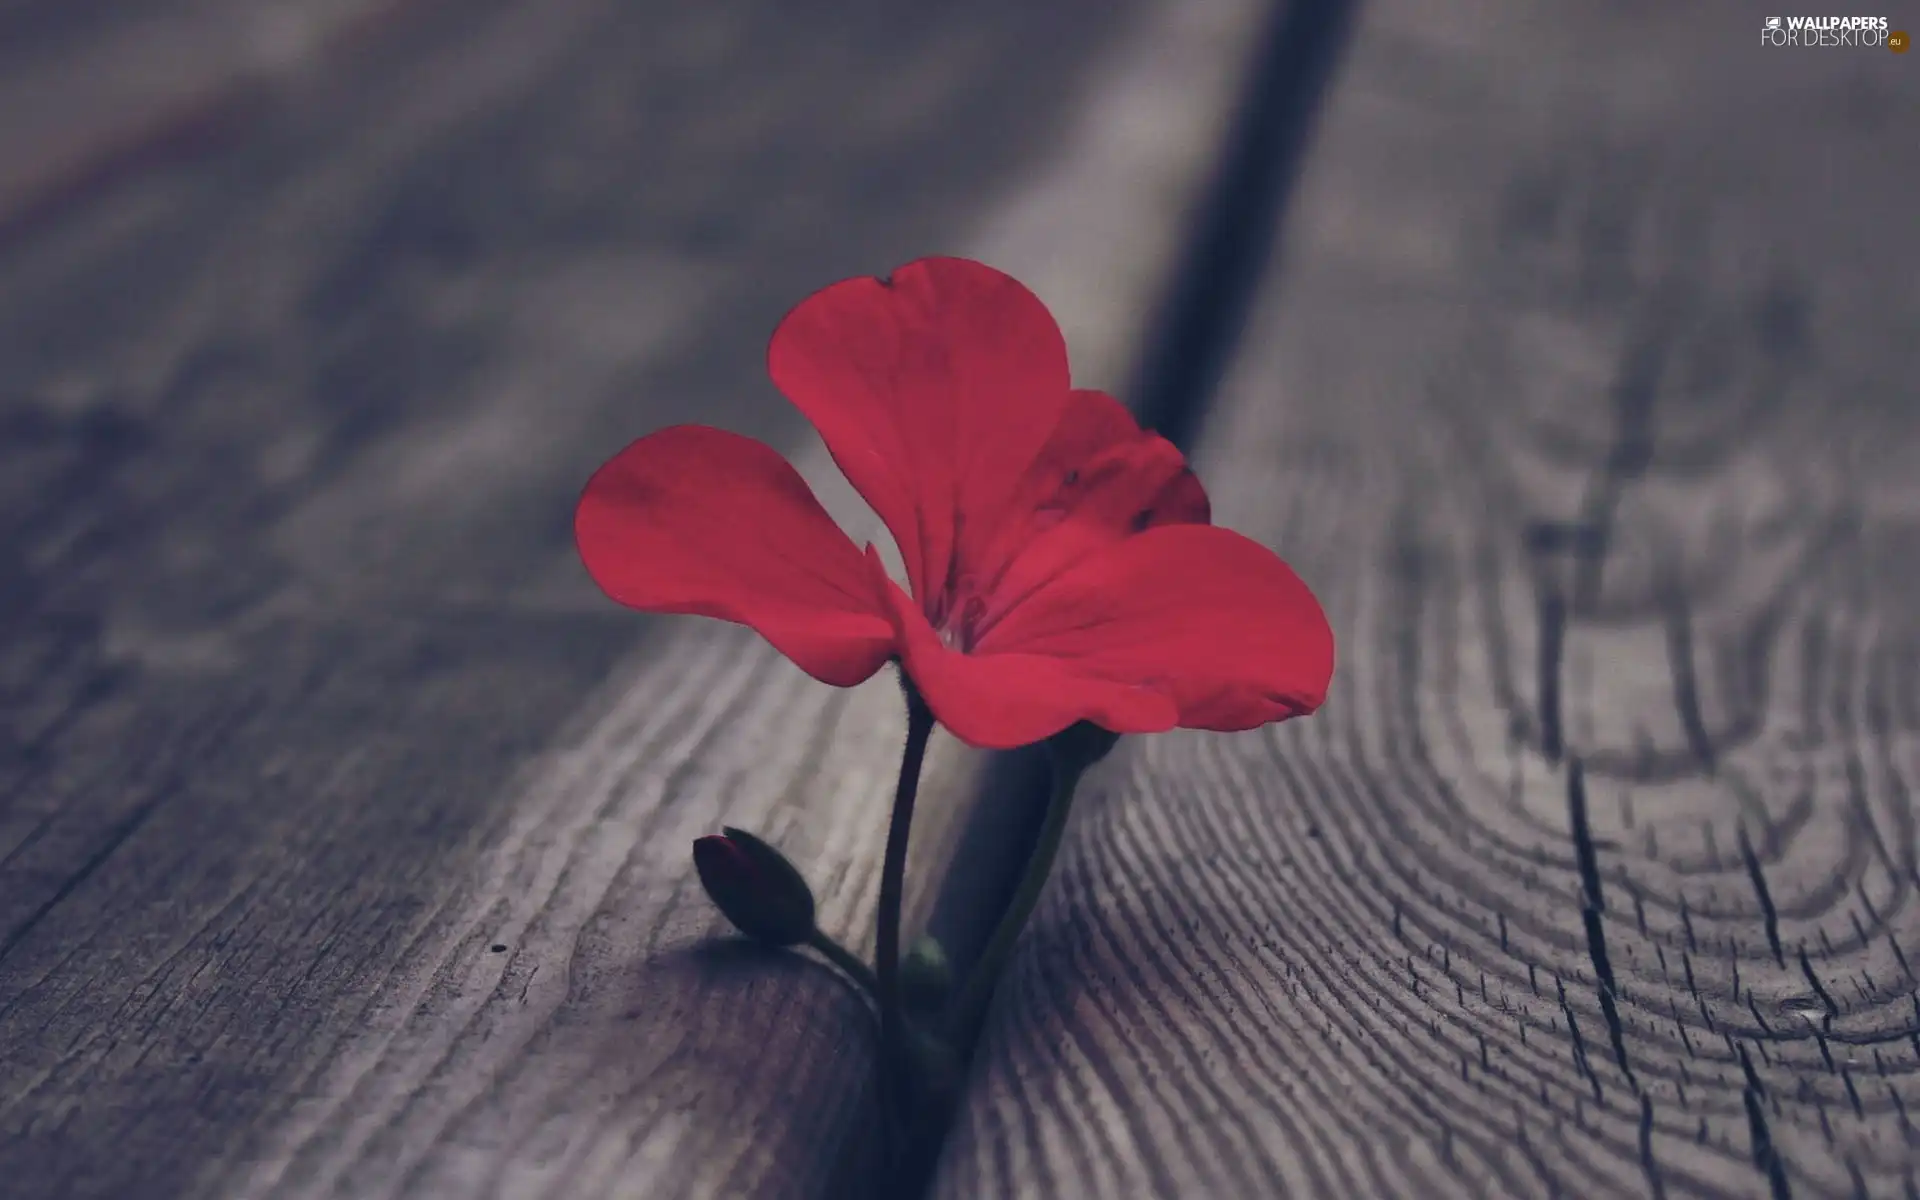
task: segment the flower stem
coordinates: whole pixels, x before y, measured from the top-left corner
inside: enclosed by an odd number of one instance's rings
[[[900,927],[909,833],[923,761],[934,723],[932,712],[909,680],[902,676],[908,710],[907,736],[889,828],[881,879],[876,932],[876,989],[880,1007],[883,1068],[889,1075],[907,1060],[903,1040],[903,1018],[899,992]]]
[[[1087,764],[1056,753],[1052,757],[1052,788],[1044,821],[1022,879],[985,950],[973,968],[947,1015],[948,1038],[956,1045],[967,1045],[980,1024],[1003,970],[1040,897],[1063,838],[1075,788]]]
[[[864,961],[826,934],[816,928],[806,943],[837,967],[878,1004],[879,998],[879,986],[875,974]]]

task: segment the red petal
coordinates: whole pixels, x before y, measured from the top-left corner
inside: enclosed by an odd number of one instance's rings
[[[1163,694],[1085,673],[1056,658],[1024,653],[973,655],[959,653],[944,646],[923,613],[885,574],[877,553],[869,549],[869,567],[885,597],[905,668],[940,723],[961,740],[980,748],[1002,749],[1036,743],[1084,719],[1118,733],[1156,732],[1172,728],[1178,720],[1174,705]]]
[[[1230,530],[1202,525],[1169,525],[1147,531],[1081,561],[1013,609],[975,648],[984,657],[1013,653],[1056,657],[1075,670],[1158,689],[1178,705],[1182,727],[1237,731],[1311,712],[1323,703],[1334,665],[1333,635],[1322,609],[1305,584],[1272,551]]]
[[[776,385],[813,422],[842,471],[890,528],[901,550],[915,594],[928,607],[946,594],[961,521],[992,523],[1055,428],[1068,402],[1070,383],[1064,338],[1042,302],[1015,279],[982,264],[955,258],[927,258],[902,266],[888,281],[862,277],[837,283],[804,300],[780,323],[769,345],[768,370]]]
[[[626,606],[653,612],[704,615],[751,626],[812,677],[836,686],[852,686],[871,676],[893,653],[893,630],[875,593],[861,552],[824,510],[800,475],[771,447],[739,435],[699,425],[663,429],[630,445],[591,476],[574,515],[576,543],[591,577],[611,598]]]
[[[957,590],[982,596],[979,615],[968,631],[976,641],[1006,612],[1039,587],[1094,552],[1160,524],[1208,523],[1211,515],[1206,494],[1176,447],[1156,434],[1141,430],[1128,409],[1103,392],[1078,389],[1061,423],[1028,472],[993,539],[978,549],[963,544],[964,573]]]

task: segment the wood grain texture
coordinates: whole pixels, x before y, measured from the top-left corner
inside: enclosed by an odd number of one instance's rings
[[[1899,231],[1920,177],[1911,64],[1882,51],[1761,51],[1751,10],[1732,5],[1427,6],[1402,0],[1368,6],[1288,229],[1286,264],[1197,454],[1220,519],[1279,548],[1321,594],[1340,637],[1340,673],[1322,714],[1258,733],[1147,738],[1102,767],[998,1005],[935,1194],[941,1196],[1886,1196],[1915,1194],[1920,1092],[1920,884],[1914,791],[1920,768],[1920,499],[1913,256]]]
[[[109,191],[115,183],[155,163],[238,133],[261,102],[324,66],[326,60],[390,31],[395,21],[417,11],[425,0],[73,0],[26,0],[0,7],[0,144],[8,148],[0,167],[0,244],[29,233],[78,201]]]
[[[872,1140],[867,1031],[860,1006],[824,968],[730,948],[686,865],[688,840],[725,822],[751,826],[791,849],[823,894],[823,925],[864,942],[901,731],[889,679],[846,693],[815,685],[736,629],[610,611],[573,562],[569,514],[580,481],[624,440],[676,420],[718,423],[791,446],[835,513],[864,533],[872,524],[762,376],[763,339],[785,307],[821,283],[940,250],[971,251],[1020,273],[1062,312],[1085,382],[1116,376],[1205,159],[1255,5],[1234,0],[1136,10],[1108,4],[839,5],[807,14],[755,0],[693,6],[545,0],[458,6],[461,16],[382,44],[267,104],[231,146],[140,175],[6,250],[0,323],[0,1178],[38,1197],[307,1196],[772,1196],[838,1194],[834,1165]],[[960,817],[970,759],[941,743],[923,805],[914,872],[929,881]]]

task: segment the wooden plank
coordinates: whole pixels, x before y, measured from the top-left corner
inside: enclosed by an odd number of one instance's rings
[[[725,822],[752,826],[792,849],[823,893],[823,924],[859,944],[869,923],[901,722],[889,679],[844,693],[814,685],[738,630],[610,612],[572,560],[569,513],[580,482],[623,440],[679,419],[715,422],[791,446],[835,513],[865,533],[856,501],[762,376],[763,340],[784,307],[822,282],[941,250],[969,251],[1021,273],[1061,312],[1085,382],[1115,376],[1177,235],[1258,6],[985,3],[908,13],[850,1],[824,13],[754,0],[694,6],[546,0],[479,8],[345,62],[263,111],[231,147],[143,175],[9,248],[0,293],[0,362],[7,364],[0,502],[0,1175],[42,1196],[656,1196],[841,1194],[831,1170],[872,1145],[869,1038],[859,1005],[823,968],[729,950],[688,869],[688,840]],[[930,883],[963,810],[972,758],[941,742],[923,798],[915,875]]]
[[[1901,240],[1920,175],[1912,62],[1876,49],[1762,50],[1748,7],[1384,2],[1368,6],[1289,227],[1285,263],[1197,455],[1219,518],[1280,549],[1321,593],[1340,637],[1341,668],[1326,711],[1259,734],[1158,736],[1123,749],[1090,791],[981,1049],[967,1109],[949,1143],[936,1196],[1839,1196],[1912,1194],[1920,1097],[1920,899],[1913,796],[1920,767],[1920,531],[1912,257]]]
[[[237,131],[262,100],[366,40],[383,34],[424,0],[172,0],[166,3],[123,4],[105,0],[29,0],[0,8],[0,144],[8,148],[0,167],[0,243],[22,235],[77,202],[154,163]]]

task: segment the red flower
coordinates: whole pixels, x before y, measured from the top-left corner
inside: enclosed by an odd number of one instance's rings
[[[1120,734],[1188,727],[1236,731],[1311,712],[1323,702],[1333,665],[1333,635],[1317,600],[1284,562],[1260,544],[1210,523],[1208,499],[1179,452],[1103,393],[1071,388],[1064,339],[1040,300],[1010,276],[966,259],[928,258],[904,266],[888,280],[853,278],[819,291],[791,311],[774,332],[767,359],[773,381],[816,427],[839,467],[892,531],[906,563],[912,596],[888,578],[873,547],[864,554],[824,511],[796,471],[767,445],[702,425],[671,427],[635,441],[592,476],[576,510],[576,539],[590,575],[615,601],[640,610],[707,615],[751,626],[814,678],[841,687],[860,683],[897,656],[940,722],[971,745],[1001,748],[1037,742],[1083,719]]]

